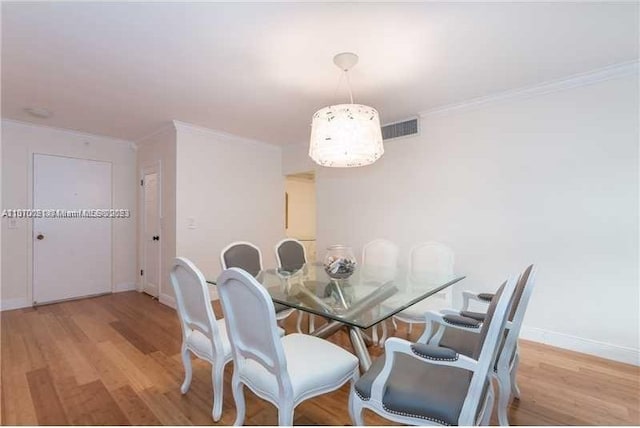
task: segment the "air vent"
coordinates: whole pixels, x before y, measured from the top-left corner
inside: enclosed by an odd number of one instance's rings
[[[394,123],[386,125],[382,127],[382,132],[383,140],[393,139],[408,136],[415,135],[419,133],[418,124],[418,120],[419,119],[416,118]]]

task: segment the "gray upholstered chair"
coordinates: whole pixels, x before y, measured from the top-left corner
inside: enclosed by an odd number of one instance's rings
[[[362,410],[367,408],[390,420],[404,424],[421,425],[466,425],[487,424],[490,419],[494,396],[490,380],[490,372],[495,362],[495,355],[505,328],[508,313],[516,285],[516,279],[512,278],[502,286],[491,303],[472,357],[463,355],[451,349],[420,343],[413,343],[397,338],[389,338],[385,344],[385,355],[376,360],[370,369],[356,383],[350,398],[350,412],[354,425],[363,425]]]
[[[279,268],[292,272],[299,270],[307,263],[307,259],[305,247],[299,240],[291,238],[287,238],[278,242],[275,247],[276,260]]]
[[[519,360],[518,340],[522,324],[535,283],[535,267],[530,264],[519,277],[514,295],[514,301],[508,316],[506,327],[507,333],[501,340],[496,363],[493,369],[493,376],[497,382],[499,390],[497,411],[499,423],[503,426],[509,425],[507,411],[511,397],[519,398],[520,394],[516,381],[516,377]],[[463,310],[459,311],[451,310],[444,310],[439,313],[433,312],[427,312],[425,316],[427,327],[418,342],[449,348],[467,356],[472,356],[474,349],[480,339],[480,333],[487,314]],[[432,336],[435,325],[439,326],[437,330]],[[483,293],[487,296],[494,296],[493,294]]]
[[[250,242],[242,241],[238,241],[230,244],[221,251],[220,259],[222,271],[234,267],[243,269],[259,281],[263,273],[262,253],[259,248]],[[276,319],[279,321],[284,319],[293,313],[294,310],[284,305],[274,302],[274,306],[276,311]]]
[[[277,243],[275,247],[275,252],[278,268],[292,273],[304,268],[307,262],[306,250],[304,246],[299,240],[292,238],[285,238]],[[296,326],[298,333],[302,333],[302,323],[303,313],[299,310]],[[308,326],[310,334],[314,328],[314,316],[308,313],[309,321]]]

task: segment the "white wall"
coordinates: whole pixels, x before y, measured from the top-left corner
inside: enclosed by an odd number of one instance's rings
[[[319,254],[329,243],[348,243],[358,251],[365,242],[378,237],[390,238],[402,246],[404,258],[412,244],[422,240],[439,240],[455,249],[457,271],[467,276],[462,288],[491,291],[507,276],[534,262],[539,269],[537,286],[525,322],[524,336],[552,344],[638,364],[639,328],[638,237],[638,77],[628,76],[538,96],[508,100],[423,118],[421,136],[387,142],[383,158],[371,167],[348,169],[317,168],[318,238]],[[284,172],[308,171],[305,146],[286,147]]]
[[[131,209],[132,217],[128,219],[113,219],[113,289],[117,291],[134,288],[136,280],[136,219],[136,183],[135,170],[136,154],[129,142],[110,138],[39,126],[2,119],[2,206],[7,209],[31,207],[32,153],[40,153],[98,160],[111,162],[113,166],[113,208]],[[15,228],[10,228],[8,219],[2,218],[2,264],[1,303],[2,309],[30,306],[32,301],[31,276],[31,220],[18,220]]]
[[[139,210],[142,214],[142,186],[139,185],[143,168],[160,162],[161,178],[161,229],[160,234],[161,256],[161,275],[159,287],[159,301],[174,307],[174,294],[169,279],[169,273],[173,260],[176,256],[176,131],[174,125],[170,123],[159,131],[137,142],[138,146],[137,155],[137,187],[138,191],[137,200]],[[143,264],[143,241],[138,239],[138,274]],[[138,234],[142,229],[142,217],[138,222]],[[138,276],[138,290],[143,289],[140,280],[141,276]]]
[[[205,277],[215,279],[220,272],[219,253],[230,242],[242,240],[252,242],[262,249],[265,267],[275,267],[274,246],[284,235],[284,178],[281,165],[281,149],[275,146],[243,139],[230,135],[182,123],[176,122],[177,134],[177,201],[176,222],[177,226],[176,255],[190,258],[203,272]],[[190,228],[191,222],[196,227]]]

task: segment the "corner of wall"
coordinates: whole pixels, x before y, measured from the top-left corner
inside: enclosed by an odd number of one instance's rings
[[[159,297],[159,302],[174,309],[176,308],[176,304],[175,299],[174,297],[167,294],[161,294]]]

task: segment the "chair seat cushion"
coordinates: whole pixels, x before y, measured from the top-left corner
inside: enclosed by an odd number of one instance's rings
[[[307,398],[322,392],[326,392],[336,389],[349,379],[358,366],[359,362],[355,356],[339,346],[322,339],[308,335],[294,333],[281,338],[286,360],[287,369],[292,385],[294,402],[303,396]],[[244,365],[242,374],[251,388],[274,397],[278,397],[278,386],[276,377],[257,362],[247,359]]]
[[[457,425],[459,416],[465,399],[472,376],[472,372],[459,368],[432,364],[406,354],[396,353],[394,364],[383,394],[383,404],[390,413],[412,416],[447,425]],[[370,397],[372,384],[381,371],[384,365],[384,355],[376,360],[372,366],[358,381],[355,386],[356,392],[361,398],[366,400]]]
[[[213,362],[214,358],[212,345],[209,339],[201,332],[197,330],[191,330],[187,337],[187,347],[190,349],[200,357]],[[222,343],[224,355],[225,359],[231,356],[231,348],[227,333],[226,327],[224,319],[216,320]]]
[[[440,346],[448,348],[466,356],[473,358],[480,339],[480,334],[471,331],[467,331],[454,328],[446,328],[442,337],[439,343]]]

